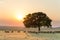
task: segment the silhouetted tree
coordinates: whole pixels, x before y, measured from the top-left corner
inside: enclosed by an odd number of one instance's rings
[[[30,14],[26,15],[26,17],[25,17],[23,22],[26,27],[38,27],[38,31],[40,32],[40,29],[42,26],[46,27],[45,26],[49,28],[50,26],[51,28],[51,23],[52,21],[45,13],[41,12],[37,12]]]

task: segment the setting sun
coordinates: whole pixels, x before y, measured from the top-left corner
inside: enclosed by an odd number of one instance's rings
[[[21,15],[17,15],[17,19],[19,20],[23,20],[23,15],[19,14]]]
[[[26,15],[22,12],[20,12],[16,14],[17,21],[18,19],[20,21],[21,19],[22,21],[25,16]]]

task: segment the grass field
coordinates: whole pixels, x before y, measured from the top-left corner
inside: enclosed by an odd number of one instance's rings
[[[60,40],[60,33],[36,33],[38,34],[34,33],[30,33],[26,34],[14,32],[15,33],[7,33],[0,31],[0,40],[26,40],[30,39],[28,40],[35,40],[39,39],[40,40]],[[30,35],[25,38],[21,38],[27,35],[29,34]],[[29,36],[30,36],[30,37],[29,38]],[[28,39],[27,39],[27,38],[28,38]],[[36,39],[36,38],[37,38],[37,39]]]

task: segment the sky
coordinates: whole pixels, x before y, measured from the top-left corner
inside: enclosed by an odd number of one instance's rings
[[[43,12],[47,14],[53,21],[52,20],[52,25],[55,27],[59,27],[60,25],[60,0],[0,0],[0,27],[1,25],[6,26],[22,26],[23,27],[24,26],[22,21],[20,20],[21,21],[17,20],[16,15],[21,14],[19,15],[24,14],[21,16],[23,16],[29,13],[38,12]]]

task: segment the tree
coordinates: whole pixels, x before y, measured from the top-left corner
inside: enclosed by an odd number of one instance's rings
[[[40,32],[40,29],[42,26],[50,28],[48,27],[51,27],[51,23],[52,21],[45,13],[41,12],[37,12],[30,14],[26,15],[26,17],[25,17],[23,22],[26,27],[38,27],[38,31]]]

